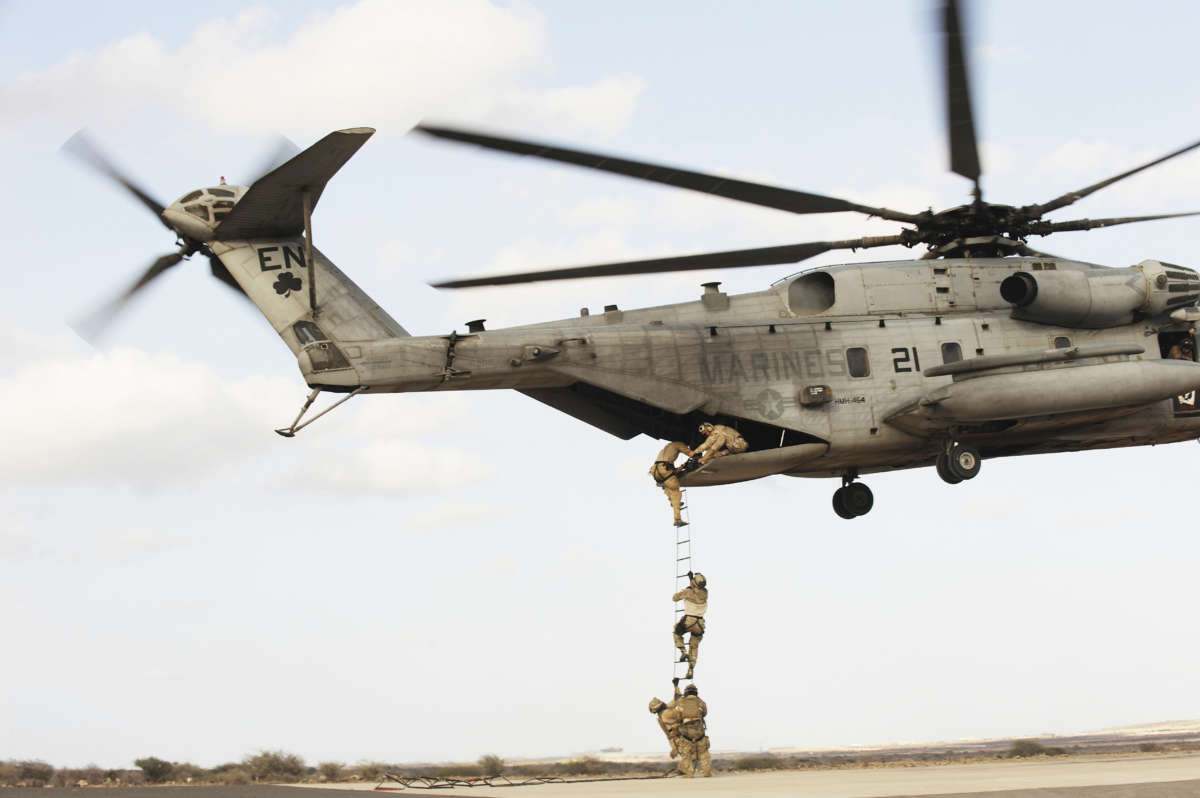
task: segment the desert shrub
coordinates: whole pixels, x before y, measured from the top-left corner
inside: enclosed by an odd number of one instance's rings
[[[1019,740],[1011,742],[1008,752],[1008,756],[1014,758],[1029,757],[1038,755],[1044,753],[1045,749],[1041,744],[1033,740]]]
[[[34,786],[41,786],[51,781],[55,770],[50,764],[39,760],[28,760],[16,762],[18,780]]]
[[[135,766],[142,770],[147,782],[154,783],[164,782],[171,778],[174,771],[174,766],[171,762],[151,756],[138,759],[134,762]]]
[[[297,755],[279,751],[262,751],[244,759],[242,765],[254,781],[295,782],[302,776],[305,770],[305,764],[302,758]]]
[[[1154,742],[1144,742],[1139,745],[1139,751],[1144,752],[1157,752],[1165,750],[1161,744]]]
[[[476,778],[480,776],[482,771],[479,765],[467,763],[450,763],[452,764],[440,765],[433,768],[433,775],[442,778]]]
[[[184,782],[200,782],[208,780],[210,775],[209,771],[193,763],[184,762],[182,763],[173,763],[173,769],[172,778],[177,781]]]
[[[341,780],[344,764],[334,761],[323,762],[318,764],[317,771],[325,781],[334,782]]]
[[[17,763],[6,761],[0,761],[0,786],[15,786],[19,780],[19,768]]]
[[[216,775],[216,780],[220,783],[226,785],[246,785],[251,783],[252,779],[251,773],[244,768],[236,766],[225,770]]]
[[[378,781],[384,778],[385,774],[390,768],[387,764],[380,762],[361,762],[353,767],[354,775],[365,781]]]
[[[480,775],[484,777],[493,777],[501,775],[505,767],[505,763],[503,759],[497,755],[493,754],[487,754],[480,757],[477,762],[480,771]]]
[[[733,770],[759,770],[770,769],[778,766],[778,762],[774,757],[768,756],[752,756],[750,757],[743,757],[733,761],[732,766]]]

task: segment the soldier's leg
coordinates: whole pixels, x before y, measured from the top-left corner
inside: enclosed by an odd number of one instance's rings
[[[700,765],[701,775],[705,777],[711,777],[712,773],[712,764],[710,752],[710,742],[707,735],[696,743],[696,750]]]
[[[680,653],[681,661],[687,661],[688,652],[682,635],[685,631],[684,626],[684,621],[681,619],[674,628],[674,633],[673,637],[675,645]]]
[[[694,773],[694,761],[696,754],[696,745],[693,741],[681,736],[677,742],[677,746],[680,758],[677,766],[679,771],[684,778],[691,778]]]
[[[688,659],[689,667],[688,678],[690,678],[695,667],[697,661],[699,645],[704,636],[694,631],[689,635],[688,648]]]
[[[677,477],[671,477],[662,483],[662,488],[666,494],[672,506],[674,515],[674,521],[678,524],[681,520],[681,489]]]

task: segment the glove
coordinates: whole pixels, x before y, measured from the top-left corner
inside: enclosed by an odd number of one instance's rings
[[[673,685],[677,687],[679,683],[680,679],[679,677],[674,677],[672,680]]]
[[[688,579],[692,579],[694,575],[692,571],[689,570],[686,575],[690,578]]]

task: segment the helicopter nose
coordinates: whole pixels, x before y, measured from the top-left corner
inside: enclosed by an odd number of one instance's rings
[[[212,223],[209,209],[204,205],[194,205],[185,207],[178,203],[174,203],[164,209],[161,215],[164,221],[180,236],[200,241],[206,241],[211,240],[215,227]]]

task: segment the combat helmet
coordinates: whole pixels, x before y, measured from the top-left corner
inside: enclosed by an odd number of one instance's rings
[[[666,707],[666,704],[660,699],[656,697],[649,702],[649,713],[656,714]]]
[[[697,686],[693,682],[684,689],[683,693],[685,696],[692,695],[698,695],[698,690]]]
[[[692,575],[692,581],[696,587],[700,588],[704,588],[706,585],[706,577],[701,573],[697,572]]]
[[[713,425],[709,422],[704,422],[699,425],[698,430],[700,432],[706,434],[713,429]]]

